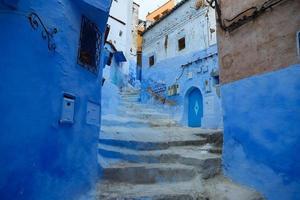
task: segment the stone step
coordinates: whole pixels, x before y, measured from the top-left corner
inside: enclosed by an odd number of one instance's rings
[[[121,94],[121,99],[124,101],[139,100],[140,98],[140,96],[138,95],[129,95],[123,96],[125,95],[122,96]]]
[[[165,119],[157,120],[159,119],[152,120],[151,122],[144,120],[141,118],[143,120],[137,121],[129,121],[131,120],[126,121],[122,121],[106,119],[102,119],[102,125],[105,126],[119,126],[135,128],[140,127],[162,127],[167,126],[165,127],[176,126],[177,124],[177,123],[173,121]]]
[[[99,163],[101,168],[102,174],[101,176],[102,180],[106,180],[112,182],[119,183],[142,184],[151,184],[169,182],[179,182],[192,180],[196,175],[197,177],[197,172],[195,168],[190,166],[179,164],[167,164],[161,163],[157,164],[155,163],[148,164],[150,163],[131,163],[114,159],[103,158],[102,156],[98,155],[99,159]]]
[[[140,119],[145,119],[149,120],[150,123],[152,119],[163,119],[174,120],[168,115],[170,114],[165,113],[161,113],[154,111],[133,111],[135,110],[130,111],[122,110],[124,111],[119,113],[121,114],[119,115],[124,116],[132,117]]]
[[[190,181],[175,183],[146,184],[133,184],[115,183],[107,181],[104,181],[97,185],[97,190],[91,199],[112,200],[263,200],[265,199],[262,195],[250,188],[239,185],[220,175],[212,179],[206,180],[202,180],[197,177]]]
[[[155,184],[135,184],[113,183],[106,180],[97,186],[98,192],[97,199],[106,200],[207,200],[202,185],[201,180],[196,177],[190,181],[175,183],[177,182],[171,183],[160,183],[159,185]]]
[[[221,155],[209,153],[209,149],[211,149],[214,147],[207,145],[200,147],[190,146],[171,148],[164,150],[139,151],[107,145],[99,144],[98,149],[98,153],[104,158],[108,158],[117,159],[129,162],[138,163],[177,163],[187,165],[194,166],[204,179],[210,178],[220,174],[221,168]]]
[[[100,138],[99,140],[99,144],[109,145],[112,146],[142,151],[159,150],[163,150],[167,149],[171,147],[190,146],[200,146],[208,143],[206,139],[201,138],[196,140],[187,140],[175,141],[177,140],[169,141],[148,141],[150,142],[142,141],[126,140],[110,139],[106,139]]]

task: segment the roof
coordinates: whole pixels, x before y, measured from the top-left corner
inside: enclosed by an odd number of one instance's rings
[[[191,0],[183,0],[175,6],[172,10],[165,15],[163,16],[157,21],[148,27],[142,34],[143,35],[154,27],[166,18],[175,11],[187,2]]]
[[[151,15],[152,14],[160,9],[169,3],[171,3],[169,2],[173,0],[168,0],[168,1],[159,7],[154,10],[150,12],[148,12],[147,16]]]

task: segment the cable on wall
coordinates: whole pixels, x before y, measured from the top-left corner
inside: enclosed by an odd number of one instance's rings
[[[221,29],[228,32],[232,32],[247,23],[254,20],[269,10],[278,5],[285,2],[290,1],[288,0],[268,0],[264,2],[261,6],[254,6],[243,11],[231,19],[222,19],[222,13],[220,5],[219,0],[206,0],[207,2],[210,6],[211,7],[216,10],[217,16],[217,20],[219,24]]]

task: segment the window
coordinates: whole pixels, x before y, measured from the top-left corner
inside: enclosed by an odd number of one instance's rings
[[[164,48],[167,49],[168,47],[168,35],[165,36]]]
[[[100,50],[101,36],[96,24],[92,22],[87,18],[83,16],[82,19],[81,30],[80,39],[80,43],[78,57],[78,63],[88,70],[92,72],[93,73],[97,73],[100,56]]]
[[[113,52],[112,54],[110,51],[109,56],[107,63],[108,66],[111,66],[113,57]]]
[[[184,37],[178,40],[178,50],[180,51],[186,48],[184,47],[186,46],[185,43],[185,37]]]
[[[153,55],[149,57],[149,65],[150,67],[154,65],[155,64],[155,60],[154,55]]]
[[[165,15],[169,13],[169,10],[168,9],[164,11],[163,10],[162,15]]]
[[[121,29],[119,32],[119,36],[122,37],[123,33],[123,31]]]
[[[160,19],[160,16],[158,15],[154,17],[154,20],[157,21]]]

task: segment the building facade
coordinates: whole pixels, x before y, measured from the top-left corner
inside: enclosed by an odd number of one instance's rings
[[[147,14],[146,18],[147,24],[151,24],[157,21],[165,15],[167,14],[174,8],[176,4],[176,0],[170,0],[168,1],[164,4],[155,10]]]
[[[224,145],[223,164],[225,174],[236,181],[253,187],[264,194],[267,199],[274,200],[284,199],[289,200],[300,200],[300,161],[298,153],[300,149],[300,131],[299,127],[300,115],[300,86],[299,82],[300,72],[300,57],[299,53],[300,35],[300,2],[291,0],[281,1],[240,0],[236,1],[221,0],[216,2],[215,7],[218,14],[218,34],[219,58],[221,69],[221,90],[224,114]],[[229,21],[225,19],[234,19]]]
[[[146,27],[146,22],[142,20],[139,20],[139,23],[137,29],[137,80],[141,81],[142,77],[142,51],[143,41],[143,37],[142,35]]]
[[[221,107],[219,91],[218,58],[216,43],[216,33],[215,12],[202,1],[203,5],[199,6],[199,0],[186,0],[179,3],[166,15],[158,21],[150,26],[143,34],[143,46],[142,99],[145,102],[155,98],[164,103],[171,105],[170,112],[183,124],[193,127],[214,128],[222,128]]]
[[[100,1],[84,0],[71,1],[67,0],[57,1],[50,0],[46,1],[0,0],[0,24],[3,28],[0,33],[0,80],[0,110],[5,116],[0,123],[0,193],[1,199],[10,200],[51,200],[78,199],[93,186],[98,176],[97,153],[97,142],[100,126],[100,117],[101,85],[102,79],[104,34],[108,17],[111,1],[107,0]]]
[[[135,79],[136,73],[136,49],[137,27],[138,23],[139,5],[131,0],[124,0],[120,1],[114,0],[110,11],[110,16],[108,22],[110,28],[107,40],[110,43],[115,47],[118,52],[122,52],[126,60],[121,62],[119,62],[119,66],[114,66],[121,68],[123,79],[127,82],[131,80],[131,79]],[[109,65],[105,70],[110,71]],[[110,72],[105,73],[109,74]],[[110,78],[106,77],[108,79]]]

